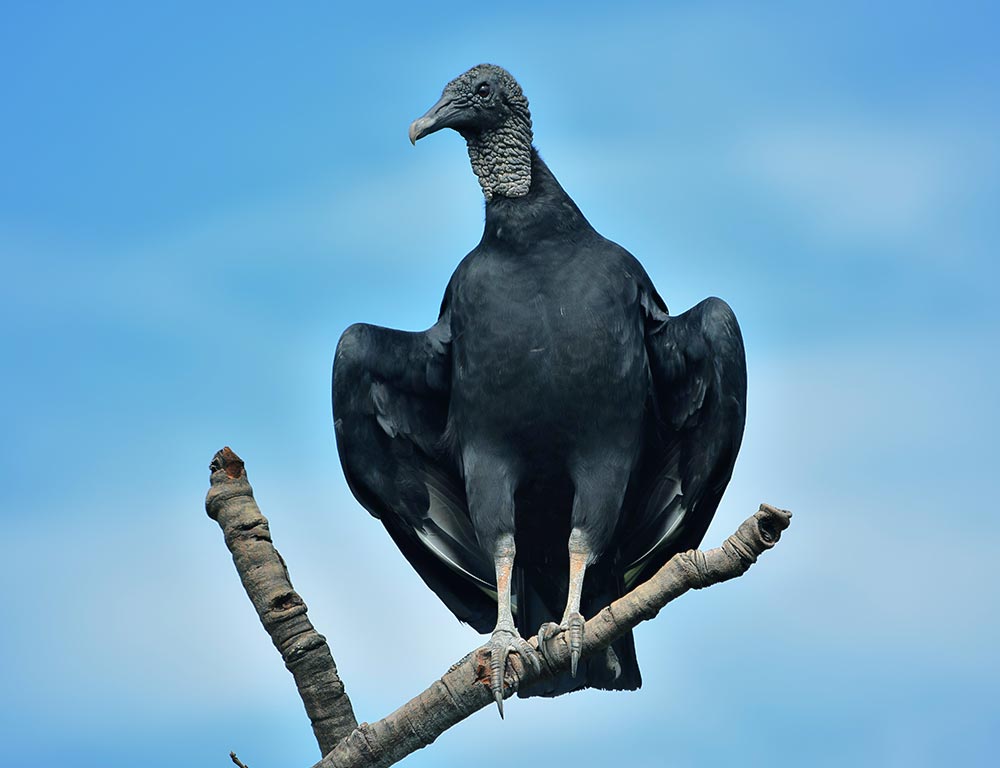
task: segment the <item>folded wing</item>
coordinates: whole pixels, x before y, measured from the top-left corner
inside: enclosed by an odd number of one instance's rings
[[[383,523],[393,540],[421,577],[458,618],[487,633],[496,620],[495,588],[492,563],[480,551],[468,513],[464,486],[445,444],[450,376],[450,337],[446,315],[438,323],[426,332],[412,333],[360,324],[349,327],[338,344],[333,371],[333,410],[339,455],[349,486],[360,503]]]
[[[744,430],[746,403],[746,360],[740,329],[729,305],[712,297],[677,317],[668,317],[659,298],[652,294],[645,303],[647,314],[646,348],[651,372],[653,417],[647,430],[637,506],[624,531],[622,557],[627,566],[625,578],[626,589],[648,578],[676,553],[699,546],[731,476]]]

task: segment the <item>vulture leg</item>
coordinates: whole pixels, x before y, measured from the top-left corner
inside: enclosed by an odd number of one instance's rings
[[[515,552],[514,538],[512,534],[504,534],[499,537],[494,550],[496,573],[498,612],[497,624],[486,647],[490,653],[491,675],[491,687],[501,718],[503,718],[503,699],[504,677],[508,657],[511,652],[517,653],[534,668],[536,673],[540,671],[541,665],[536,652],[519,634],[516,629],[511,608],[511,581]]]
[[[509,653],[518,653],[524,661],[540,672],[541,663],[535,651],[518,633],[512,614],[511,591],[515,552],[514,472],[509,461],[467,445],[462,461],[465,471],[466,489],[470,514],[481,547],[492,555],[495,566],[497,602],[497,621],[490,640],[484,647],[490,653],[491,687],[501,717],[503,717],[503,701],[504,679]]]
[[[582,530],[574,527],[569,538],[569,584],[567,604],[560,624],[545,622],[538,631],[539,648],[548,661],[552,661],[549,657],[546,643],[560,632],[568,632],[567,640],[571,653],[571,674],[575,677],[579,660],[582,650],[585,619],[580,612],[581,597],[586,568],[592,561],[592,550]]]
[[[575,493],[571,515],[571,530],[568,542],[569,566],[568,596],[565,610],[559,625],[551,622],[542,625],[538,631],[539,647],[549,661],[546,642],[562,631],[567,633],[566,640],[571,653],[571,674],[575,678],[583,647],[585,617],[580,612],[584,579],[587,568],[595,563],[607,548],[616,528],[632,464],[607,462],[600,458],[579,463],[573,473]],[[606,665],[616,679],[620,671],[620,665],[613,651],[606,655]]]

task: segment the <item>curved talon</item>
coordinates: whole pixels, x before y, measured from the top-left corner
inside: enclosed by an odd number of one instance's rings
[[[540,674],[542,670],[542,666],[538,653],[525,639],[518,637],[519,647],[513,650],[530,664],[535,674]]]
[[[490,648],[491,658],[491,687],[498,709],[501,719],[504,719],[503,706],[503,694],[504,674],[506,667],[507,658],[509,651],[509,646],[505,644]]]
[[[568,642],[571,653],[571,676],[576,677],[578,664],[582,651],[585,619],[578,611],[569,615],[566,621],[568,633]]]
[[[575,612],[566,616],[561,624],[550,622],[543,623],[538,631],[539,648],[547,663],[551,666],[555,667],[555,660],[551,655],[547,643],[562,631],[568,633],[566,639],[571,655],[570,669],[572,677],[576,676],[578,665],[582,652],[585,620],[581,613]]]
[[[499,629],[494,631],[490,641],[486,646],[490,654],[490,687],[500,715],[503,720],[504,679],[507,668],[508,658],[511,652],[520,655],[526,664],[530,664],[536,674],[541,672],[541,663],[535,650],[522,638],[515,632],[504,629]],[[514,688],[520,683],[515,674]]]

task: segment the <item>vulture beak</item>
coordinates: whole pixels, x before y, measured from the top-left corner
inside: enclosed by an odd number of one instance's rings
[[[412,122],[409,128],[409,138],[412,144],[423,137],[447,127],[457,128],[462,121],[465,105],[450,95],[445,95],[421,117]]]

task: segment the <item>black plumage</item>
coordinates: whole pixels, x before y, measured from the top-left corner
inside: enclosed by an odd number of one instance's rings
[[[447,126],[463,134],[487,201],[483,238],[457,268],[447,287],[437,323],[425,332],[411,333],[358,324],[345,331],[336,350],[333,387],[335,425],[342,465],[353,494],[383,524],[408,560],[457,617],[484,633],[493,630],[494,688],[500,702],[496,677],[510,651],[533,654],[523,641],[547,621],[542,637],[564,630],[578,649],[581,622],[651,574],[677,552],[699,545],[732,473],[744,426],[746,378],[743,344],[735,317],[724,301],[709,298],[684,314],[672,317],[637,259],[593,229],[534,150],[527,102],[513,78],[501,68],[482,64],[449,83],[439,103],[410,127],[411,141]],[[579,668],[521,694],[557,694],[583,687],[632,690],[641,684],[631,634],[604,656],[582,660]]]

